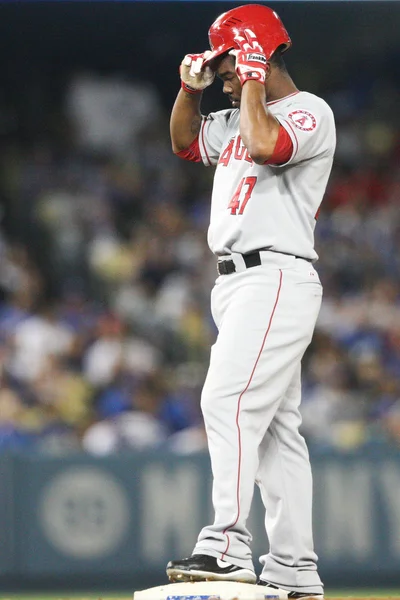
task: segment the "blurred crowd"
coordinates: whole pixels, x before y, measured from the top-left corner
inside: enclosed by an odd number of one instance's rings
[[[4,209],[0,226],[0,451],[23,450],[58,454],[82,450],[98,455],[137,449],[160,449],[188,453],[206,449],[199,402],[210,350],[216,334],[209,307],[209,294],[216,276],[215,259],[205,244],[213,170],[182,161],[171,153],[168,131],[168,116],[153,87],[88,73],[74,75],[49,129],[23,139],[10,109],[0,104],[0,139],[2,148],[0,191]],[[389,79],[378,93],[375,85],[353,87],[351,80],[343,89],[327,89],[323,95],[335,111],[339,134],[335,165],[316,228],[317,266],[325,290],[323,304],[313,341],[303,360],[303,433],[310,444],[346,449],[372,442],[400,443],[400,154],[399,87]]]

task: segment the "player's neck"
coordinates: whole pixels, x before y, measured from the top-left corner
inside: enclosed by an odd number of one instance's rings
[[[266,86],[266,101],[269,102],[278,100],[299,91],[290,76],[286,73],[274,77],[270,77]]]

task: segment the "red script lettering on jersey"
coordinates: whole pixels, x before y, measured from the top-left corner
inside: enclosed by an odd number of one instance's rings
[[[241,137],[240,135],[235,138],[231,139],[226,147],[221,154],[218,163],[224,166],[228,166],[233,153],[234,160],[244,160],[252,164],[253,161],[242,141]]]

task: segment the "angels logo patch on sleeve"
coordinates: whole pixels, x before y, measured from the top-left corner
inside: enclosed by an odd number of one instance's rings
[[[307,111],[302,109],[298,109],[290,113],[288,117],[295,127],[303,131],[311,131],[315,129],[317,124],[316,119],[311,113]]]

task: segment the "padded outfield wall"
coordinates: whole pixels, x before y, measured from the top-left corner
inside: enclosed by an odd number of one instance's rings
[[[204,455],[181,457],[148,453],[99,459],[81,455],[65,458],[18,455],[3,456],[0,460],[0,591],[28,588],[101,589],[139,589],[163,583],[165,564],[171,558],[189,555],[200,527],[211,520],[210,490],[211,480],[208,457]],[[320,571],[327,585],[334,586],[400,586],[400,450],[376,445],[351,453],[313,452],[315,507],[314,513],[316,546],[320,559]],[[265,552],[267,541],[264,531],[261,502],[257,490],[250,521],[255,556]]]

